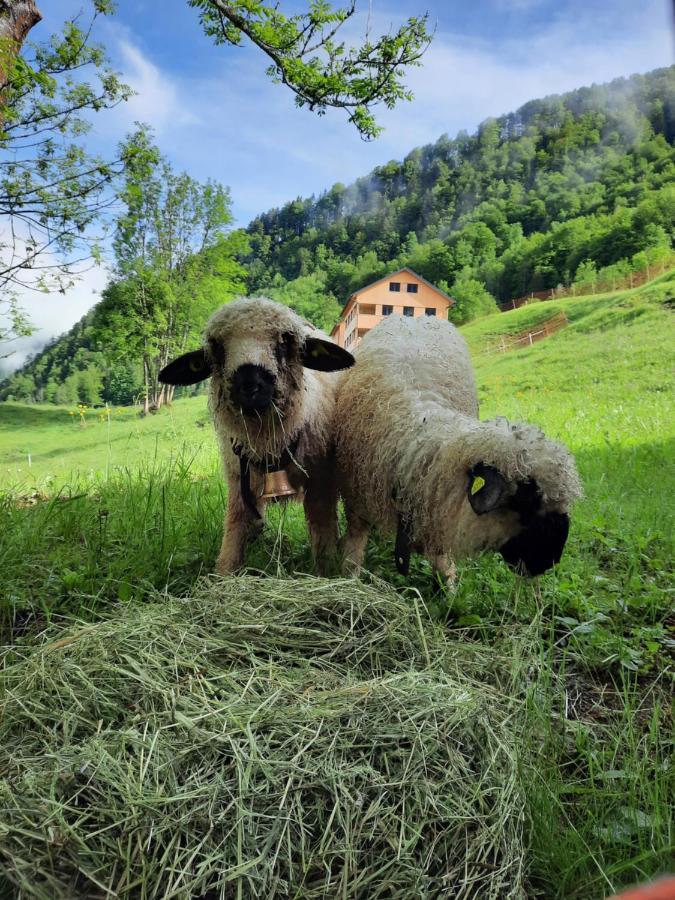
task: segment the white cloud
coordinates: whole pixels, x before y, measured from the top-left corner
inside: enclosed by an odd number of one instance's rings
[[[159,69],[139,48],[126,38],[121,38],[118,45],[122,63],[122,80],[131,86],[135,93],[126,104],[119,107],[119,114],[130,123],[137,121],[148,123],[160,134],[173,127],[182,127],[203,124],[194,113],[188,98],[181,95],[180,87],[169,74]]]
[[[29,337],[18,339],[6,345],[0,345],[0,355],[11,351],[12,355],[0,361],[0,377],[20,367],[25,361],[29,354],[37,352],[52,338],[66,332],[76,322],[100,299],[100,292],[104,287],[109,274],[104,267],[94,266],[82,274],[79,280],[63,294],[56,292],[46,294],[33,291],[26,291],[19,295],[20,305],[28,314],[32,323],[36,326],[36,331]]]
[[[401,158],[416,146],[436,140],[443,132],[452,136],[462,128],[472,132],[483,119],[512,111],[528,100],[672,63],[669,9],[666,0],[648,0],[639,10],[626,0],[606,8],[588,8],[586,12],[573,15],[568,7],[561,8],[558,18],[543,22],[529,21],[527,32],[514,37],[488,41],[439,30],[419,69],[410,70],[407,80],[415,96],[413,103],[400,103],[393,111],[379,110],[378,118],[386,130],[377,141],[364,145],[342,111],[330,111],[321,119],[306,110],[296,110],[290,90],[269,84],[264,75],[264,60],[257,51],[224,53],[218,67],[220,77],[183,82],[181,93],[191,98],[191,110],[206,127],[199,129],[199,141],[193,129],[177,129],[167,137],[184,168],[202,170],[230,185],[240,222],[272,205],[327,188],[336,181],[348,182],[391,158]],[[401,18],[381,10],[371,16],[372,33],[379,33]],[[364,12],[353,28],[362,30]]]

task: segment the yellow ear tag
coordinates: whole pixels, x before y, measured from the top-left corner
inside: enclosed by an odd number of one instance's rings
[[[480,476],[475,476],[473,482],[471,486],[471,495],[473,496],[479,492],[485,485],[485,479]]]

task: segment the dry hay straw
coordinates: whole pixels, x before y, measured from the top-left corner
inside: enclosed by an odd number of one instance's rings
[[[517,710],[494,684],[495,658],[484,650],[447,639],[415,598],[403,598],[384,586],[347,581],[242,577],[202,581],[189,599],[158,598],[154,603],[119,608],[107,619],[64,635],[53,630],[4,669],[0,724],[0,863],[5,889],[23,897],[300,898],[523,897],[522,805],[516,772]]]

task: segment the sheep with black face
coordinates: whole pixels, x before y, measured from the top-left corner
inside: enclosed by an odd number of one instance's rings
[[[406,573],[411,549],[424,553],[437,571],[452,583],[455,560],[486,550],[497,550],[511,567],[526,575],[539,575],[559,561],[568,535],[570,507],[582,492],[573,457],[563,445],[550,440],[535,426],[509,423],[504,419],[480,422],[473,368],[464,338],[450,323],[434,318],[391,317],[371,329],[355,352],[357,366],[341,377],[336,404],[336,436],[339,479],[348,525],[344,551],[345,572],[358,573],[372,526],[396,534],[395,556],[399,571]]]
[[[206,324],[202,348],[183,355],[164,368],[159,377],[164,383],[188,385],[210,378],[209,403],[222,453],[228,484],[228,501],[222,546],[215,569],[221,574],[231,573],[241,567],[248,538],[262,521],[266,502],[262,495],[265,472],[285,470],[291,486],[303,496],[304,508],[318,570],[323,574],[332,569],[337,547],[337,494],[333,440],[336,371],[353,365],[353,356],[304,321],[289,308],[265,298],[241,298],[221,307]]]

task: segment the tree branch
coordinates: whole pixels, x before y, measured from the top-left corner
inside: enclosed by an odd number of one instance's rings
[[[334,43],[337,31],[355,13],[356,1],[351,0],[347,8],[334,10],[327,4],[313,5],[308,13],[285,17],[278,10],[278,4],[273,7],[258,0],[189,0],[190,4],[201,8],[203,28],[219,43],[240,44],[241,35],[247,36],[273,63],[267,71],[274,79],[288,87],[296,96],[296,103],[322,114],[329,107],[344,109],[365,140],[376,136],[380,130],[373,117],[372,106],[382,103],[391,109],[400,99],[410,99],[412,94],[403,87],[402,80],[405,67],[417,66],[432,37],[427,32],[427,15],[410,19],[395,32],[384,35],[373,44],[367,36],[363,46],[345,50],[345,43]]]

